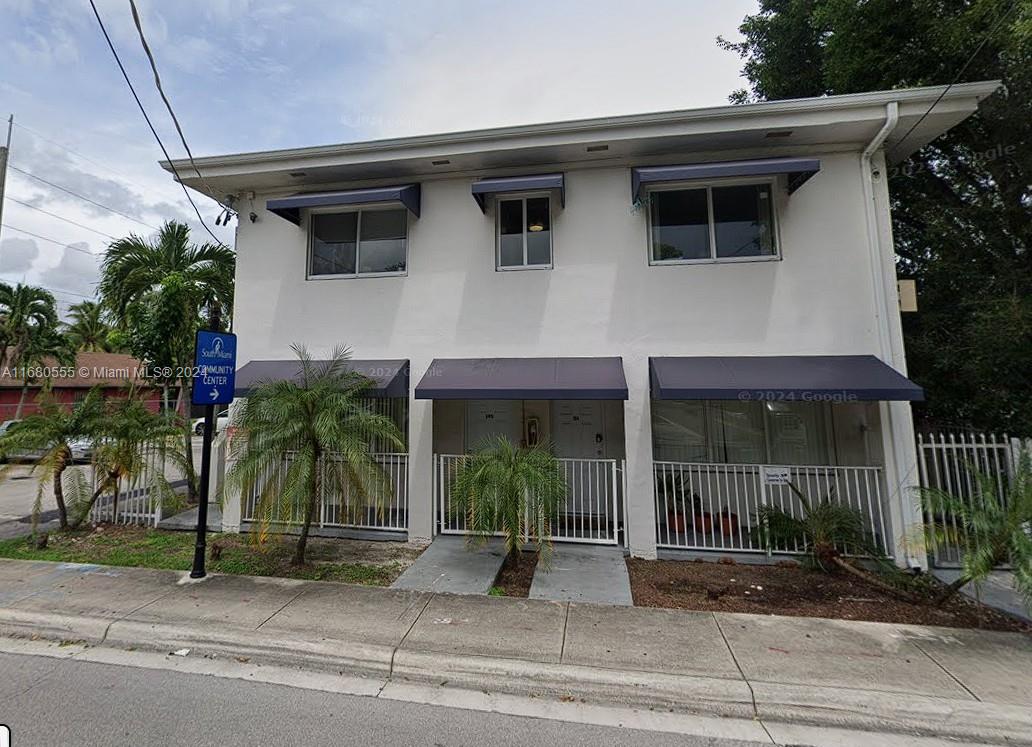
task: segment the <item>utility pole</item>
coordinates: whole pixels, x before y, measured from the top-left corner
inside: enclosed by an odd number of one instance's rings
[[[3,207],[5,191],[7,165],[10,148],[13,125],[13,114],[11,114],[8,121],[8,127],[5,147],[0,148],[0,220],[2,220]]]

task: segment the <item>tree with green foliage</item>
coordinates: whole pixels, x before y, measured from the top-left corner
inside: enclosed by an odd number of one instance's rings
[[[26,365],[24,359],[33,342],[41,335],[48,335],[58,328],[58,316],[54,296],[44,288],[20,283],[14,286],[0,282],[0,368],[9,366],[22,367]]]
[[[1000,485],[993,477],[970,467],[976,489],[972,497],[964,498],[936,488],[919,488],[925,512],[930,518],[925,527],[925,537],[929,550],[959,550],[962,560],[961,572],[956,580],[944,588],[935,601],[941,605],[971,582],[980,587],[1001,564],[1009,563],[1013,571],[1015,587],[1022,596],[1028,610],[1032,613],[1032,462],[1027,451],[1021,456],[1015,473],[1008,484]]]
[[[117,517],[119,500],[125,486],[143,476],[149,476],[148,490],[157,494],[163,505],[170,506],[176,503],[176,495],[163,470],[148,469],[148,453],[157,452],[163,465],[171,465],[185,474],[187,465],[192,463],[192,453],[182,449],[181,426],[168,414],[155,413],[148,407],[143,394],[135,385],[129,383],[123,396],[107,399],[93,429],[94,444],[91,462],[97,481],[96,487],[91,487],[81,472],[76,472],[66,486],[69,511],[69,528],[75,529],[87,519],[99,498],[110,493],[112,498],[112,515]]]
[[[292,564],[304,565],[311,524],[318,510],[321,494],[340,498],[344,512],[353,511],[352,500],[364,507],[372,501],[382,512],[384,499],[394,491],[388,476],[372,454],[374,442],[402,448],[403,436],[391,418],[372,412],[364,398],[372,381],[348,368],[350,350],[340,345],[328,361],[315,361],[305,347],[296,344],[292,347],[298,358],[298,374],[295,380],[289,379],[259,383],[242,402],[232,421],[238,430],[232,448],[236,463],[225,479],[228,484],[246,495],[258,491],[257,510],[262,526],[261,539],[275,517],[300,515],[301,527]]]
[[[134,235],[113,242],[108,248],[101,266],[101,279],[98,288],[102,302],[110,311],[117,325],[125,329],[130,351],[151,367],[165,367],[174,372],[188,372],[191,368],[195,333],[206,319],[208,328],[222,330],[229,324],[233,300],[235,253],[223,245],[205,244],[198,246],[191,243],[188,227],[182,222],[166,222],[152,242]],[[166,393],[172,385],[179,387],[175,410],[182,417],[184,446],[189,453],[192,447],[192,432],[189,421],[189,398],[192,382],[186,375],[161,382]],[[196,497],[196,476],[191,462],[187,472],[191,500]]]
[[[567,487],[558,461],[547,445],[524,447],[515,445],[502,435],[476,448],[473,454],[464,457],[452,482],[451,501],[455,509],[464,515],[472,547],[481,544],[486,537],[496,532],[503,533],[507,554],[513,563],[518,564],[524,542],[532,543],[537,547],[542,561],[547,567],[552,551],[551,539],[566,499]]]
[[[20,348],[15,364],[20,373],[22,386],[14,418],[21,419],[31,385],[39,381],[38,373],[40,369],[55,365],[71,367],[75,365],[76,359],[75,351],[71,346],[68,339],[55,327],[35,330],[24,346]]]
[[[75,350],[79,352],[116,352],[114,330],[108,319],[109,312],[100,302],[92,300],[84,300],[69,307],[68,318],[64,326],[64,333]]]
[[[1001,78],[1005,88],[981,104],[979,111],[899,164],[889,150],[893,224],[899,276],[916,278],[920,296],[919,313],[903,315],[910,375],[927,390],[927,402],[916,411],[928,424],[959,425],[1032,434],[1032,273],[1032,0],[761,0],[759,11],[746,17],[739,28],[743,41],[717,43],[742,57],[749,88],[732,94],[732,101],[740,103]]]
[[[96,440],[104,407],[103,394],[96,386],[70,408],[57,402],[51,392],[45,390],[40,396],[38,410],[13,427],[0,438],[0,453],[6,457],[22,453],[35,454],[32,472],[39,474],[36,500],[33,514],[37,519],[41,510],[42,498],[48,486],[52,487],[61,530],[68,529],[69,521],[63,487],[64,471],[73,464],[73,443],[92,443]],[[9,465],[5,465],[0,474],[0,478],[7,476]]]

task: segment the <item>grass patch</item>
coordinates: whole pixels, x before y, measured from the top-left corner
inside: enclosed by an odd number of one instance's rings
[[[178,570],[189,570],[192,564],[195,534],[188,532],[176,532],[130,527],[102,526],[90,530],[50,534],[46,548],[38,549],[25,537],[0,541],[0,557],[28,560],[39,560]],[[210,533],[208,537],[209,550],[216,544],[221,549],[220,558],[207,561],[207,570],[218,573],[241,575],[269,576],[381,586],[390,585],[404,566],[397,562],[375,563],[320,561],[296,568],[290,564],[296,540],[289,537],[272,537],[259,547],[245,535]]]

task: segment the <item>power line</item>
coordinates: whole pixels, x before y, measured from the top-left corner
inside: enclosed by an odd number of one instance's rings
[[[64,144],[52,139],[33,129],[16,122],[14,126],[24,131],[45,142],[62,149],[83,160],[93,165],[103,169],[125,181],[148,192],[151,188],[147,187],[104,164],[89,157]]]
[[[6,197],[7,200],[53,217],[83,229],[88,230],[116,241],[117,237],[71,220],[65,217],[11,197]]]
[[[3,223],[0,226],[12,230],[31,236],[38,239],[46,241],[77,251],[96,257],[102,256],[86,249],[74,246],[74,245],[37,234],[33,232],[29,231]]]
[[[954,85],[958,83],[970,65],[988,42],[993,38],[1000,29],[1007,17],[1018,6],[1018,0],[1014,0],[1009,7],[1005,10],[974,51],[965,62],[951,81],[921,116],[907,131],[892,150],[898,149],[915,129],[927,118],[938,103],[944,98]]]
[[[156,65],[156,62],[145,37],[135,0],[129,0],[132,15],[142,46],[147,57],[154,76],[156,87],[163,102],[172,120],[190,162],[198,176],[202,181],[209,194],[213,195],[214,191],[197,166],[181,126],[169,100],[164,91]]]
[[[154,230],[161,230],[154,226],[78,193],[65,187],[63,187],[13,165],[8,165],[11,169],[26,176],[79,199],[124,218]]]
[[[171,157],[163,143],[133,86],[131,81],[107,31],[94,1],[90,0],[90,4],[103,35],[128,87],[152,134],[160,147],[176,178],[183,190],[184,194],[195,212],[201,224],[213,239],[221,246],[226,246],[211,230],[205,222],[173,162]]]

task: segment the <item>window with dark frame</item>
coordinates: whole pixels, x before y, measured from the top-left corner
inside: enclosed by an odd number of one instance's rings
[[[310,217],[310,245],[309,276],[314,277],[359,277],[365,275],[380,275],[403,274],[407,268],[407,212],[403,209],[383,209],[353,211],[337,213],[313,213]]]
[[[548,195],[497,199],[498,224],[496,266],[499,270],[537,268],[549,268],[552,264],[552,254],[550,200]]]
[[[679,189],[660,189],[649,192],[650,262],[654,264],[765,258],[774,258],[778,255],[775,241],[771,183],[694,187]]]

